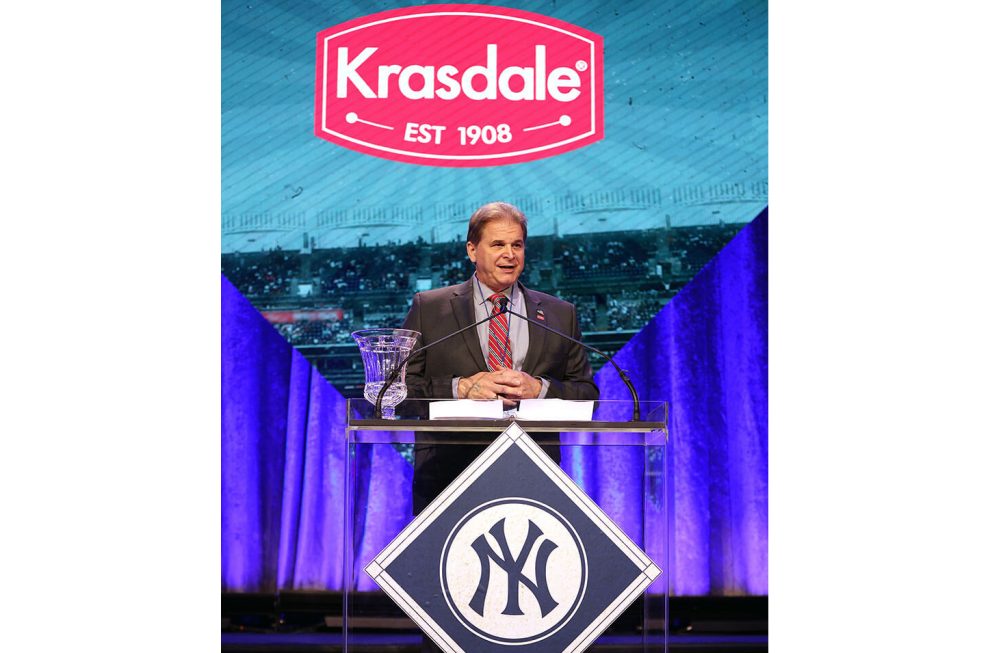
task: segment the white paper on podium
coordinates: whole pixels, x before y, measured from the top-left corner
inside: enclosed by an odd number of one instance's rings
[[[520,401],[516,419],[523,420],[554,421],[592,421],[595,401],[581,401],[557,399],[525,399]]]
[[[429,404],[430,419],[503,419],[502,401],[498,399],[484,401],[464,399],[449,401],[434,401]]]

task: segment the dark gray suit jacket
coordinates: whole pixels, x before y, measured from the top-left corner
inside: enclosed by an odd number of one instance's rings
[[[521,369],[532,376],[546,378],[549,382],[547,397],[577,400],[596,400],[600,393],[593,380],[585,349],[529,322],[529,348]],[[487,368],[476,329],[468,329],[463,333],[412,357],[407,365],[406,380],[409,398],[452,398],[452,378],[470,376]],[[424,336],[418,346],[425,346],[474,322],[473,278],[459,285],[417,293],[402,327],[420,332]],[[529,319],[536,319],[538,309],[542,309],[546,325],[579,340],[581,335],[574,305],[547,294],[527,289],[520,283]]]

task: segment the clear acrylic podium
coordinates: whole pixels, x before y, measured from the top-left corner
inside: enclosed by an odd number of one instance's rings
[[[396,420],[375,419],[373,406],[361,398],[348,401],[343,577],[344,587],[343,626],[344,651],[404,645],[416,650],[423,636],[414,623],[375,584],[363,569],[385,544],[391,542],[414,517],[411,510],[412,446],[426,444],[443,447],[488,445],[516,419],[428,419],[430,400],[407,400],[396,408]],[[670,530],[667,490],[667,404],[663,402],[641,402],[641,420],[632,421],[632,401],[605,400],[596,402],[592,421],[516,421],[539,446],[560,445],[561,468],[662,571],[641,597],[630,605],[586,650],[608,650],[666,652],[668,613],[668,541]],[[390,465],[384,472],[374,466],[384,460]],[[503,647],[524,653],[529,646]],[[379,507],[373,512],[368,508],[373,504]]]

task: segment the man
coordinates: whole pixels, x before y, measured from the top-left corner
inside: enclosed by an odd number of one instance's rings
[[[406,381],[409,397],[434,398],[501,399],[505,408],[515,407],[520,399],[532,398],[597,399],[599,395],[584,348],[534,324],[507,314],[502,319],[493,319],[412,357],[407,366]],[[422,347],[490,315],[503,302],[511,310],[579,340],[581,335],[574,305],[556,298],[524,287],[518,280],[525,266],[526,216],[511,204],[496,202],[482,206],[470,217],[466,246],[468,256],[475,266],[475,275],[460,285],[418,293],[402,327],[422,333]],[[483,450],[483,446],[434,446],[417,444],[415,452],[414,510],[417,514]],[[548,446],[545,450],[559,462],[559,447]]]

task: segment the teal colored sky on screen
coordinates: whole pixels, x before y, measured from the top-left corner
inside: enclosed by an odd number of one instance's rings
[[[432,241],[463,240],[467,217],[479,205],[497,198],[519,204],[529,216],[531,236],[751,221],[767,204],[767,7],[765,1],[721,2],[494,2],[562,19],[605,37],[605,139],[589,146],[544,160],[485,168],[444,168],[395,162],[351,151],[317,138],[313,132],[316,34],[322,29],[362,16],[419,2],[243,2],[222,4],[222,252],[257,251],[277,246],[298,250],[306,233],[322,248],[425,238]]]

